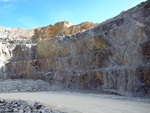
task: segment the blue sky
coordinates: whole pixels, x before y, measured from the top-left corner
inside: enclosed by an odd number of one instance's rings
[[[51,24],[55,24],[56,22],[63,21],[68,21],[72,23],[73,24],[78,24],[85,21],[89,21],[93,22],[98,23],[102,22],[109,18],[111,18],[117,15],[123,10],[125,10],[133,7],[145,0],[0,0],[0,26],[9,27],[30,28],[34,28],[44,26]]]

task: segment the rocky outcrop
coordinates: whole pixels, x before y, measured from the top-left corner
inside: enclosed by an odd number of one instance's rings
[[[73,24],[67,21],[62,21],[64,22],[59,22],[54,25],[50,25],[45,27],[38,28],[34,30],[35,32],[35,36],[34,34],[33,39],[37,41],[41,41],[42,39],[46,39],[56,36],[65,36],[81,32],[94,27],[99,24],[95,23],[89,22],[84,22],[78,25],[71,25]]]
[[[49,82],[51,85],[58,86],[62,88],[77,90],[75,89],[82,89],[104,91],[114,91],[121,94],[126,94],[126,92],[130,92],[141,95],[145,94],[150,93],[150,56],[149,52],[150,48],[150,38],[149,40],[150,32],[150,1],[146,1],[133,8],[125,12],[123,12],[119,15],[102,23],[91,29],[89,29],[83,32],[78,32],[83,30],[82,24],[73,27],[69,22],[65,22],[59,23],[53,26],[49,26],[42,28],[38,28],[34,30],[35,32],[28,44],[18,45],[14,48],[6,44],[2,44],[7,48],[13,48],[11,49],[7,49],[11,51],[4,50],[2,46],[3,59],[5,59],[1,64],[1,78],[32,78],[36,79],[39,78]],[[71,30],[71,29],[78,28],[82,30]],[[95,26],[94,24],[89,26]]]
[[[13,43],[18,44],[24,44],[22,43],[26,44],[31,43],[32,39],[31,41],[31,38],[34,34],[34,29],[26,29],[14,28],[0,27],[0,42],[3,44],[15,44]]]

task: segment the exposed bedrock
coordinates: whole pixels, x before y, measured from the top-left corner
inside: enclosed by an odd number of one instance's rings
[[[119,93],[129,92],[141,94],[146,93],[150,93],[150,20],[150,1],[146,1],[133,8],[125,12],[123,12],[119,15],[102,23],[91,29],[79,33],[66,36],[57,36],[49,38],[41,38],[47,31],[43,31],[44,34],[37,35],[37,29],[35,32],[31,37],[30,43],[27,44],[23,43],[22,45],[18,44],[14,49],[13,44],[2,44],[1,47],[0,63],[1,67],[0,71],[2,79],[7,78],[31,78],[38,79],[40,78],[47,81],[52,85],[60,86],[60,87],[68,89],[81,89],[104,91],[115,91]],[[42,40],[37,42],[40,37]],[[45,35],[50,36],[51,34]]]

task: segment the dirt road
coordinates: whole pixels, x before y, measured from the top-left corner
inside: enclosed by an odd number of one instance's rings
[[[19,93],[1,93],[0,95],[0,99],[21,99],[29,101],[39,101],[48,107],[59,110],[64,112],[71,113],[150,113],[150,101],[146,99],[147,100],[139,99],[133,99],[123,97],[119,97],[110,95],[105,95],[91,94],[68,92],[63,92],[59,91],[61,92],[45,92]]]

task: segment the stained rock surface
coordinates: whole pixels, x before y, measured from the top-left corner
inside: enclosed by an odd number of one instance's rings
[[[49,26],[40,28],[27,30],[27,29],[20,30],[22,36],[14,33],[11,33],[13,28],[7,28],[0,31],[1,42],[0,49],[0,78],[3,79],[11,78],[16,79],[25,78],[38,79],[42,79],[50,83],[50,85],[60,86],[62,89],[85,90],[109,91],[113,91],[121,94],[125,94],[125,92],[129,92],[135,94],[141,95],[150,94],[150,25],[150,0],[149,0],[140,4],[135,7],[124,12],[115,17],[97,25],[89,22],[87,23],[83,23],[79,25],[73,26],[68,22],[62,22],[58,23],[53,26]]]

